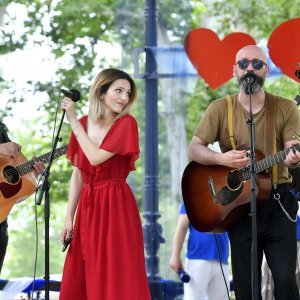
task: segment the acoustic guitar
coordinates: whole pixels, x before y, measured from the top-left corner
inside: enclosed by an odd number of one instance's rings
[[[41,161],[46,164],[48,163],[52,152],[50,152],[28,161],[23,154],[20,154],[17,160],[16,165],[11,164],[10,159],[0,158],[0,223],[4,221],[7,217],[13,206],[18,200],[20,201],[25,198],[33,194],[35,190],[37,183],[36,178],[33,173],[34,168],[33,167],[35,161]],[[53,157],[57,158],[66,153],[68,146],[69,145],[65,145],[55,150]]]
[[[198,231],[205,232],[222,232],[226,231],[248,210],[251,199],[250,167],[239,169],[232,169],[224,166],[202,165],[192,160],[184,170],[182,178],[182,194],[188,217],[190,222]],[[259,151],[255,152],[256,161],[254,164],[254,168],[256,183],[256,188],[255,188],[257,203],[262,203],[268,200],[272,189],[269,169],[273,166],[285,160],[286,156],[291,149],[300,151],[300,143],[289,148],[283,150],[271,156],[265,158]]]

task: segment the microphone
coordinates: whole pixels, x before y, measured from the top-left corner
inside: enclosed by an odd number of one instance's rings
[[[190,277],[188,273],[187,273],[181,268],[180,268],[177,273],[179,278],[182,282],[187,283],[190,281]]]
[[[71,242],[73,238],[73,231],[72,231],[68,240],[64,239],[63,245],[62,252],[65,252],[66,248],[67,249]]]
[[[62,251],[63,252],[65,252],[69,245],[71,241],[71,239],[67,240],[64,240]]]
[[[246,84],[250,84],[250,85],[254,83],[256,80],[256,76],[252,73],[247,73],[244,77],[244,82],[245,80]]]
[[[80,101],[81,95],[79,91],[75,89],[67,90],[61,89],[60,92],[61,92],[67,97],[73,100],[73,102],[77,102],[79,99]]]

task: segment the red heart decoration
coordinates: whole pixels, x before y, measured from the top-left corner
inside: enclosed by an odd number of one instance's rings
[[[300,78],[297,78],[296,71],[300,69],[299,62],[300,64],[300,18],[294,18],[296,19],[291,19],[281,24],[272,32],[268,42],[269,54],[274,64],[280,68],[282,73],[283,73],[294,80],[300,83]]]
[[[213,89],[215,89],[232,78],[233,74],[233,66],[235,62],[235,57],[238,50],[243,47],[250,44],[256,44],[255,40],[250,35],[240,32],[228,34],[221,42],[216,33],[211,30],[204,28],[197,28],[197,29],[190,31],[187,36],[184,44],[185,50],[190,60],[200,75],[208,84]]]

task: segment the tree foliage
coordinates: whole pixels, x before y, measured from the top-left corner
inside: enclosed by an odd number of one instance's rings
[[[128,72],[133,71],[134,49],[144,47],[145,37],[145,0],[87,0],[83,1],[73,0],[21,0],[9,1],[1,0],[1,7],[9,8],[2,21],[0,31],[0,56],[29,48],[48,47],[58,68],[54,76],[49,82],[28,80],[27,84],[21,92],[14,82],[1,82],[1,90],[9,90],[10,94],[6,109],[1,112],[2,116],[12,115],[14,103],[24,101],[27,94],[47,94],[48,101],[42,103],[40,109],[43,113],[42,117],[25,127],[18,135],[19,141],[26,146],[26,153],[28,157],[45,153],[51,150],[52,130],[56,114],[57,102],[50,99],[57,99],[57,94],[61,87],[78,88],[81,92],[83,100],[78,105],[79,112],[84,113],[88,96],[88,90],[92,80],[99,70],[109,66],[120,67]],[[249,33],[257,41],[268,38],[273,30],[281,23],[291,18],[299,17],[300,0],[285,1],[281,0],[226,0],[201,1],[195,0],[158,0],[158,22],[172,45],[182,44],[187,33],[191,29],[210,26],[222,38],[231,32],[240,31]],[[186,108],[183,106],[174,110],[187,111],[186,122],[189,141],[196,126],[208,104],[213,100],[236,91],[236,84],[234,79],[213,92],[200,77],[195,90],[190,96]],[[51,196],[52,204],[56,204],[52,216],[53,224],[51,230],[56,233],[51,236],[53,243],[51,253],[56,253],[60,250],[57,242],[59,229],[63,222],[60,212],[64,206],[67,196],[67,188],[71,170],[68,161],[59,158],[51,170]],[[9,267],[4,270],[7,276],[30,275],[30,263],[16,271],[18,265],[24,258],[18,250],[20,246],[18,240],[22,235],[21,231],[12,231],[11,236],[18,237],[11,239],[7,263]],[[267,83],[267,90],[292,99],[298,92],[296,83],[283,76]],[[138,118],[140,126],[141,146],[143,143],[145,130],[144,87],[142,80],[137,80],[139,95],[139,101],[133,113]],[[130,178],[138,203],[142,204],[143,190],[143,172],[144,158],[142,155],[136,170],[139,175]],[[34,215],[33,201],[29,199],[13,209],[12,215],[16,218],[23,214]],[[12,5],[21,5],[26,8],[27,16],[21,30],[12,25],[18,21]],[[32,251],[34,220],[30,220],[23,228],[26,232],[23,247]],[[113,61],[106,59],[107,47],[121,49],[121,58]],[[61,273],[61,255],[52,255],[51,272]],[[63,126],[61,134],[63,144],[68,142],[70,131],[67,126]],[[43,207],[37,209],[39,225],[43,225]],[[160,144],[167,138],[162,131],[159,138]],[[161,163],[161,168],[168,179],[167,167]],[[42,274],[42,263],[38,273]],[[32,64],[36,59],[32,57]]]
[[[299,17],[300,0],[289,1],[265,0],[260,1],[250,0],[241,0],[243,1],[234,0],[227,1],[219,0],[202,2],[196,1],[191,1],[193,10],[192,14],[191,29],[202,27],[206,27],[206,22],[212,18],[208,18],[209,14],[214,19],[213,23],[209,22],[213,27],[212,29],[217,33],[220,39],[233,32],[241,31],[250,34],[258,43],[262,40],[267,40],[274,29],[282,23],[292,18]],[[188,140],[190,140],[195,129],[204,111],[211,101],[223,97],[227,94],[231,94],[237,91],[237,85],[235,81],[231,80],[215,90],[211,90],[207,84],[200,78],[194,93],[191,95],[188,106],[187,121]],[[267,79],[265,86],[267,90],[273,93],[292,99],[299,93],[299,87],[296,82],[284,75],[268,80]],[[201,26],[199,26],[197,20],[201,20]]]

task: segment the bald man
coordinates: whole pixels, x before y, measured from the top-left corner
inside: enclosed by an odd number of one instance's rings
[[[260,48],[254,45],[249,45],[239,50],[236,55],[236,62],[233,66],[233,74],[236,78],[239,86],[239,92],[228,97],[232,105],[232,116],[233,142],[230,138],[228,118],[228,103],[226,97],[213,101],[208,108],[194,133],[188,149],[189,158],[203,165],[215,165],[216,170],[219,165],[235,169],[249,168],[250,159],[246,152],[250,149],[250,128],[247,122],[250,117],[250,93],[252,97],[252,112],[255,131],[255,150],[266,156],[274,153],[290,147],[292,149],[286,151],[286,156],[282,158],[283,162],[277,164],[277,171],[265,181],[271,186],[265,197],[267,201],[262,204],[258,203],[257,208],[258,263],[259,277],[258,287],[260,287],[261,274],[260,269],[264,252],[272,272],[275,286],[274,294],[276,300],[299,300],[299,293],[295,278],[296,255],[297,251],[296,230],[296,218],[298,203],[291,195],[288,187],[292,181],[287,168],[298,168],[300,161],[298,142],[295,138],[295,133],[300,133],[300,124],[299,111],[293,101],[265,92],[263,88],[265,80],[269,73],[265,52]],[[233,277],[233,287],[238,300],[261,299],[261,295],[252,298],[251,269],[252,220],[246,212],[228,230],[231,248],[231,258]],[[215,152],[206,146],[215,142],[219,142],[222,153]],[[276,149],[269,133],[275,126],[276,132],[273,137],[276,141]],[[246,195],[251,200],[251,192]],[[244,189],[242,180],[240,190]]]

